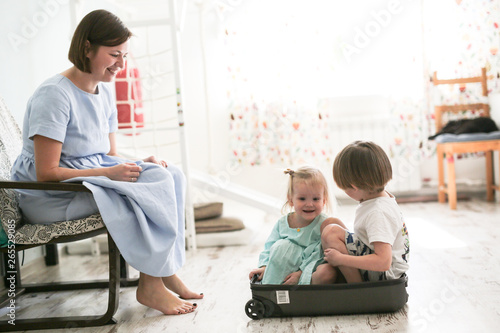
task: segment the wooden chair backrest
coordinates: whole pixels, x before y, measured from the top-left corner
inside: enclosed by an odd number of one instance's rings
[[[444,125],[443,122],[443,114],[450,112],[453,113],[458,113],[462,111],[473,110],[482,110],[481,115],[485,117],[490,117],[490,108],[488,104],[482,103],[476,103],[474,104],[467,104],[447,105],[443,105],[435,106],[435,116],[436,132],[440,131]],[[456,84],[477,83],[481,83],[482,87],[482,96],[488,96],[486,68],[481,68],[481,76],[465,78],[451,79],[437,79],[437,72],[433,72],[433,79],[432,79],[434,86],[445,84]]]

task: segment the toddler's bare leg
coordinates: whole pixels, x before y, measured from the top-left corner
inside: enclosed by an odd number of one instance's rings
[[[136,293],[136,297],[139,303],[162,312],[163,313],[168,315],[173,314],[183,314],[193,312],[196,307],[196,305],[183,300],[177,297],[168,290],[163,283],[162,278],[158,277],[154,277],[140,272],[139,284]]]
[[[348,252],[345,243],[345,229],[335,224],[328,224],[324,229],[321,235],[323,249],[332,248],[337,250],[343,254],[348,255]],[[358,282],[362,282],[361,274],[357,268],[343,266],[338,267],[348,283]]]
[[[322,264],[317,267],[315,272],[313,272],[311,279],[311,284],[332,284],[336,282],[337,277],[338,273],[337,269],[332,266],[328,264]]]
[[[347,229],[347,228],[343,222],[339,219],[330,217],[332,218],[328,218],[323,221],[321,226],[320,229],[320,230],[322,233],[325,228],[325,227],[331,224],[335,224],[340,226],[345,229]]]

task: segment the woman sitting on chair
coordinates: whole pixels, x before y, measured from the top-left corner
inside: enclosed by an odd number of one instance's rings
[[[46,80],[34,93],[28,103],[23,126],[23,149],[13,166],[11,179],[19,181],[58,181],[79,180],[93,192],[20,191],[20,206],[27,223],[48,223],[83,218],[99,211],[108,230],[126,261],[140,272],[137,299],[140,303],[168,314],[180,314],[194,311],[197,305],[183,299],[198,299],[204,296],[189,290],[175,273],[185,262],[184,226],[185,178],[180,169],[152,156],[140,161],[130,161],[118,156],[115,141],[115,133],[117,129],[117,109],[110,87],[103,83],[113,81],[117,73],[124,67],[131,33],[118,17],[106,10],[96,10],[85,16],[77,27],[71,42],[69,57],[74,66]]]

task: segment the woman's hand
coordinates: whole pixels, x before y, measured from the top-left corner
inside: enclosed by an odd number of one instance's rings
[[[113,180],[120,181],[135,182],[139,178],[142,168],[134,163],[129,162],[121,164],[108,168],[107,177]]]
[[[302,273],[302,272],[300,269],[299,271],[291,273],[284,279],[283,284],[286,285],[294,285],[298,284],[298,282]]]
[[[154,156],[150,156],[142,160],[145,162],[147,162],[154,163],[160,165],[164,167],[166,167],[168,166],[166,162],[163,160],[159,160]]]
[[[267,266],[262,266],[262,267],[255,269],[252,270],[249,275],[249,278],[251,281],[254,275],[258,275],[258,279],[256,280],[260,281],[262,280],[266,267]]]

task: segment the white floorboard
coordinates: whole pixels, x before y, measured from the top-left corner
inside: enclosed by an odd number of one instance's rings
[[[196,253],[187,253],[187,263],[178,274],[191,288],[205,294],[205,299],[198,301],[198,308],[194,313],[178,316],[166,316],[138,304],[135,299],[135,288],[122,288],[119,308],[115,316],[119,324],[96,328],[59,330],[71,332],[303,332],[498,332],[500,325],[500,203],[486,203],[481,197],[468,202],[459,201],[457,211],[449,210],[448,205],[435,203],[421,203],[401,204],[407,223],[411,244],[409,280],[408,292],[410,296],[408,304],[399,312],[386,314],[287,318],[252,320],[245,315],[244,306],[251,296],[247,275],[256,263],[270,229],[278,217],[231,202],[225,202],[225,215],[239,216],[252,231],[252,237],[245,246],[199,248]],[[28,315],[96,314],[104,311],[108,295],[104,290],[92,291],[68,292],[25,296],[18,300],[19,308],[15,311],[18,318]],[[60,265],[46,268],[41,261],[36,261],[23,268],[24,278],[31,281],[106,277],[106,256],[73,255],[60,257]],[[351,226],[355,205],[340,205],[335,214]]]

